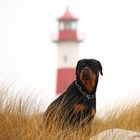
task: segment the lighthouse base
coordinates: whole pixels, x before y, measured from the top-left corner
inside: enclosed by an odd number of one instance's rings
[[[75,80],[75,68],[60,68],[59,70],[58,68],[57,77],[57,87],[56,91],[57,95],[59,95],[66,91],[66,90],[71,83]]]

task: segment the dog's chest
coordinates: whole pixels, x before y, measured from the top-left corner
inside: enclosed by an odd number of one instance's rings
[[[94,98],[90,99],[89,99],[82,94],[75,85],[76,84],[73,84],[70,89],[68,93],[67,91],[67,99],[66,97],[67,103],[67,107],[66,107],[67,109],[66,110],[70,111],[73,115],[72,111],[73,112],[77,114],[81,113],[84,114],[90,114],[94,108],[96,111],[96,95]]]
[[[88,100],[89,99],[83,99],[79,100],[79,101],[74,103],[73,105],[73,109],[74,113],[81,113],[90,114],[94,108],[96,111],[96,101],[92,99]]]

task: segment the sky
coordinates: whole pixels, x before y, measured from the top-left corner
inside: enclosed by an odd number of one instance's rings
[[[86,58],[91,58],[99,60],[103,67],[103,76],[100,76],[97,91],[97,107],[100,110],[104,110],[104,108],[110,108],[116,106],[122,105],[122,103],[127,104],[134,102],[140,101],[140,50],[140,0],[95,0],[91,1],[71,0],[53,0],[49,1],[45,0],[1,0],[0,3],[0,83],[7,83],[14,87],[14,91],[22,91],[23,96],[26,94],[31,94],[41,101],[45,107],[55,98],[56,84],[57,60],[57,46],[52,41],[58,30],[57,19],[59,17],[64,13],[68,6],[73,15],[79,18],[78,27],[78,34],[82,36],[84,40],[79,47],[79,59]],[[17,92],[13,92],[13,94],[17,94]]]

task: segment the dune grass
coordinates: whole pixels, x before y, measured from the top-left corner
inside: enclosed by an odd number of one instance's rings
[[[66,129],[68,130],[60,130],[55,122],[50,123],[50,125],[46,128],[44,127],[43,122],[43,112],[42,114],[33,109],[32,104],[31,106],[32,101],[28,98],[26,101],[21,98],[17,100],[17,98],[12,98],[6,99],[7,95],[9,95],[9,91],[7,87],[6,89],[4,86],[0,87],[0,140],[88,140],[90,136],[96,135],[98,133],[104,130],[112,128],[121,128],[129,130],[134,130],[140,132],[140,103],[138,103],[129,107],[124,107],[111,111],[105,116],[101,118],[95,117],[94,121],[92,123],[91,129],[91,133],[89,133],[89,126],[86,127],[78,130]],[[58,125],[61,125],[61,121],[60,124]]]

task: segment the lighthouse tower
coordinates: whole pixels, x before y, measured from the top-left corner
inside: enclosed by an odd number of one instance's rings
[[[65,12],[62,16],[58,18],[58,33],[57,38],[52,41],[57,44],[58,48],[58,63],[57,76],[56,93],[57,95],[63,93],[74,79],[75,79],[75,69],[78,59],[78,46],[82,41],[83,40],[79,38],[77,34],[77,27],[76,27],[78,19],[73,16],[70,12],[68,8],[67,8]]]

